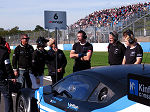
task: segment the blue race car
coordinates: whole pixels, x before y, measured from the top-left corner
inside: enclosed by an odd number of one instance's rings
[[[98,67],[91,69],[76,72],[67,76],[54,85],[52,86],[50,85],[42,87],[36,90],[30,89],[23,89],[18,93],[16,101],[16,106],[17,112],[140,112],[145,111],[143,112],[148,112],[150,111],[150,107],[139,103],[137,103],[128,99],[127,95],[128,85],[127,77],[129,73],[136,74],[145,75],[150,76],[150,65],[115,65],[117,66]]]

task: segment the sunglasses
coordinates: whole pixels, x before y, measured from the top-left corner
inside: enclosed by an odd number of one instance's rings
[[[29,40],[29,38],[21,38],[24,39]]]

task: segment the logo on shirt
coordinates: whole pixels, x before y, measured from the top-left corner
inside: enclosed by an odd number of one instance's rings
[[[117,47],[114,52],[114,54],[118,54],[119,49]]]
[[[137,54],[137,57],[142,57],[142,54]]]
[[[88,49],[87,47],[83,47],[83,53],[87,53]]]
[[[135,52],[134,51],[130,53],[130,56],[135,56]]]

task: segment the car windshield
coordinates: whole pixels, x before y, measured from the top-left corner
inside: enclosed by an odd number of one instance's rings
[[[97,80],[84,74],[85,75],[74,75],[67,78],[62,81],[53,87],[53,89],[57,91],[59,93],[60,93],[65,90],[71,94],[72,95],[72,99],[83,100],[81,101],[86,101],[92,92],[97,86],[100,83]]]

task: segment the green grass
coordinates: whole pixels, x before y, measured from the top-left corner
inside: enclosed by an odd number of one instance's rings
[[[92,67],[97,66],[108,66],[109,65],[108,62],[108,53],[106,52],[94,52],[91,59],[91,65]],[[69,54],[70,56],[70,51],[64,51],[65,55],[66,55],[67,61],[66,72],[64,76],[66,76],[72,73],[73,71],[73,69],[74,59],[70,59]],[[150,53],[144,53],[143,63],[146,62],[144,63],[150,64]],[[48,70],[46,66],[45,69],[46,67],[44,74],[47,75],[48,75]],[[12,50],[10,57],[11,61],[12,60],[12,56],[13,52]]]

